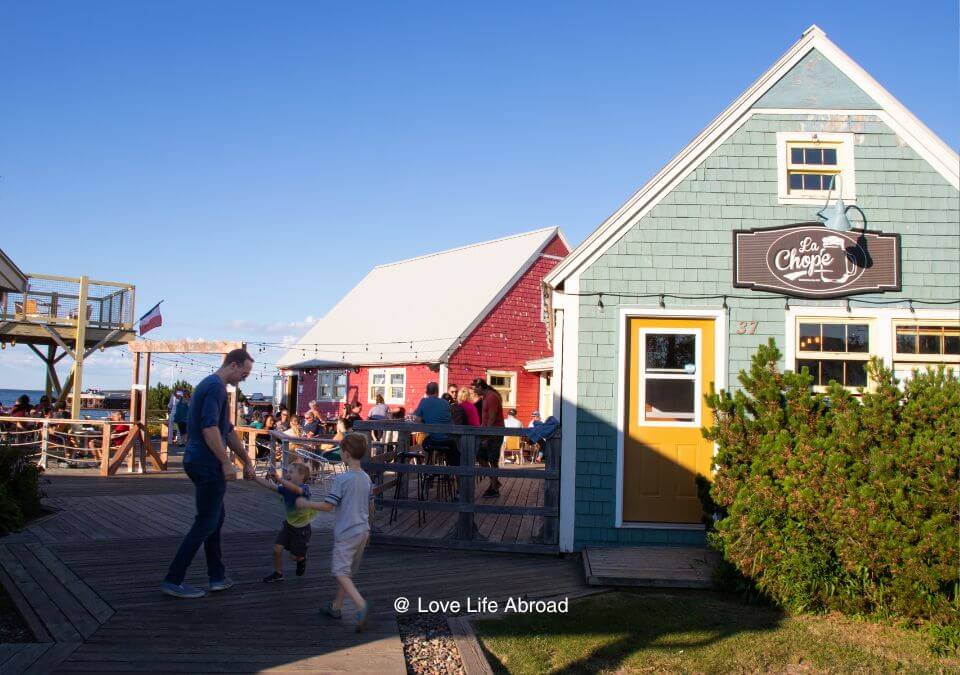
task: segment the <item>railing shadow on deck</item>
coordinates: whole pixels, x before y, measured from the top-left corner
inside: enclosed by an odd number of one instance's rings
[[[558,553],[560,437],[559,431],[543,444],[543,466],[480,467],[475,464],[481,438],[527,436],[531,429],[434,425],[390,420],[356,421],[353,430],[367,435],[372,453],[362,466],[381,489],[372,523],[372,541],[382,543],[460,549],[537,553]],[[414,441],[414,434],[443,434],[455,439],[460,455],[460,464],[455,466],[407,462],[411,452],[421,448]],[[284,449],[277,453],[281,458],[293,454],[286,450],[291,444],[302,448],[329,447],[330,439],[293,438],[274,431],[271,438]],[[477,480],[498,477],[503,484],[500,498],[477,498]]]

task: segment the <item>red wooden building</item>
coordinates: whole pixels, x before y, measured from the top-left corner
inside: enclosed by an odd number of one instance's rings
[[[402,406],[410,413],[419,402],[429,381],[437,381],[444,392],[449,384],[465,385],[480,376],[501,391],[505,410],[514,407],[525,425],[538,408],[545,419],[552,407],[550,388],[552,363],[541,280],[570,250],[558,228],[549,228],[377,266],[279,360],[286,382],[289,407],[303,413],[314,399],[326,413],[340,413],[347,403],[361,402],[364,418],[379,392],[392,409]]]

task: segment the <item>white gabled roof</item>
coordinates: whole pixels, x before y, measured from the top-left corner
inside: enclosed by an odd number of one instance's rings
[[[285,368],[329,367],[336,365],[358,365],[416,363],[437,363],[445,360],[536,260],[548,244],[558,235],[565,241],[558,228],[552,227],[375,267],[280,359],[278,366]]]
[[[924,159],[954,187],[960,189],[960,157],[853,60],[834,44],[819,27],[813,24],[781,58],[714,120],[669,163],[619,208],[546,276],[545,282],[555,289],[565,280],[589,266],[692,171],[755,112],[765,112],[752,106],[811,51],[816,50],[878,104],[880,109],[867,112],[879,116]]]

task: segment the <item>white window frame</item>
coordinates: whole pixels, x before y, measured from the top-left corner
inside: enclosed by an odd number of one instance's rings
[[[785,369],[796,370],[796,361],[799,317],[809,320],[813,319],[820,320],[836,319],[855,320],[862,322],[872,321],[869,356],[879,356],[886,367],[894,367],[895,362],[903,362],[895,359],[895,326],[904,322],[952,325],[958,322],[957,310],[939,309],[879,308],[854,307],[849,314],[843,306],[792,306],[786,311],[785,322],[785,343],[791,347],[784,350]]]
[[[779,204],[795,204],[806,205],[815,204],[824,205],[828,194],[828,190],[814,191],[790,191],[789,187],[788,174],[791,167],[790,158],[790,147],[797,144],[807,146],[821,144],[835,147],[837,151],[837,169],[840,176],[839,195],[848,205],[856,201],[856,184],[854,151],[855,141],[853,133],[822,132],[798,132],[776,132],[776,139],[778,199]],[[838,196],[838,190],[834,189],[831,195],[831,200]]]
[[[406,368],[402,367],[400,368],[389,368],[371,369],[368,373],[368,403],[372,404],[376,402],[376,394],[374,391],[375,386],[378,388],[383,387],[383,397],[386,404],[404,404],[406,395]],[[402,385],[403,395],[399,398],[391,396],[391,389],[399,385],[391,385],[391,376],[399,374],[403,376],[403,381]],[[374,385],[373,380],[375,375],[384,374],[384,385]]]
[[[794,363],[803,360],[828,361],[861,361],[866,363],[875,352],[870,351],[874,346],[875,326],[876,321],[871,318],[862,318],[856,315],[852,315],[825,317],[812,317],[799,314],[795,320],[795,337],[792,346],[794,354]],[[799,347],[799,326],[804,323],[844,325],[855,324],[866,324],[868,331],[868,350],[864,352],[806,351],[801,351]],[[844,388],[854,394],[858,394],[862,391],[873,391],[874,383],[868,375],[865,386],[844,386]],[[827,385],[814,384],[812,388],[815,392],[825,393],[828,389]]]
[[[908,370],[912,372],[921,369],[945,365],[953,369],[954,377],[960,377],[960,355],[943,353],[939,354],[928,354],[920,353],[910,354],[898,352],[896,342],[898,328],[904,327],[933,326],[955,328],[960,328],[960,318],[935,320],[915,317],[910,319],[894,319],[892,329],[893,346],[892,369],[902,383],[909,378],[902,373]]]
[[[701,427],[701,402],[703,397],[701,380],[702,350],[702,330],[698,328],[673,328],[645,327],[640,329],[639,340],[640,351],[638,364],[639,394],[638,426],[653,427],[676,427],[697,428]],[[654,379],[666,379],[694,381],[694,404],[693,419],[687,422],[671,420],[646,420],[646,339],[647,334],[666,335],[693,335],[696,341],[695,358],[695,369],[693,373],[659,373],[655,372],[650,374]]]
[[[317,386],[316,401],[339,402],[345,402],[346,396],[348,385],[348,379],[347,372],[343,370],[317,370]],[[343,390],[342,396],[335,396],[335,391],[337,386],[337,381],[340,377],[344,378],[342,386]],[[325,386],[329,388],[329,394],[325,395],[321,392]]]
[[[501,395],[503,407],[512,407],[516,406],[517,390],[518,386],[517,371],[489,370],[486,373],[487,382],[491,384],[491,377],[509,377],[511,382],[510,388],[508,391],[509,397],[504,397],[502,392],[498,389],[497,390]],[[494,385],[490,384],[491,388]]]

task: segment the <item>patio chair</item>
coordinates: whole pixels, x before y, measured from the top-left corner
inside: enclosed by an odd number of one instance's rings
[[[516,457],[515,462],[519,464],[523,464],[523,457],[522,438],[519,436],[506,436],[503,444],[501,447],[501,463],[507,462],[508,456],[512,454]]]

